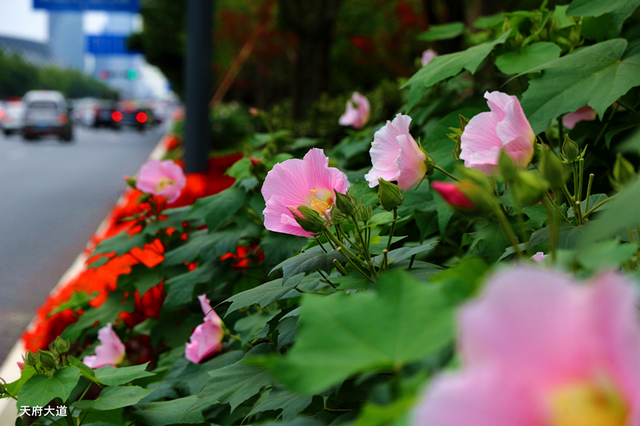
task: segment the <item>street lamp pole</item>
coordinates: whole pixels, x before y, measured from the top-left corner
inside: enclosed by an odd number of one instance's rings
[[[185,172],[189,173],[206,171],[211,131],[209,124],[209,102],[212,88],[211,65],[212,39],[214,0],[188,0],[187,13],[187,38],[185,84],[186,121],[185,126]]]

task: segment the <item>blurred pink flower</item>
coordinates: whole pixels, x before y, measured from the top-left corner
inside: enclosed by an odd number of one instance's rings
[[[436,52],[432,49],[426,49],[422,54],[421,60],[422,66],[426,66],[431,60],[437,56],[438,56]]]
[[[565,127],[569,129],[573,129],[578,122],[583,121],[592,121],[596,119],[597,114],[595,110],[588,106],[586,106],[581,108],[574,112],[566,114],[563,118],[562,122]]]
[[[517,165],[524,169],[531,162],[534,152],[535,135],[527,119],[517,98],[500,92],[494,92],[486,92],[484,96],[487,100],[491,111],[478,114],[470,120],[461,136],[461,152],[459,157],[463,160],[466,167],[480,170],[489,175],[495,174],[500,153],[503,149],[512,158]]]
[[[534,262],[542,263],[547,256],[548,258],[548,255],[546,255],[542,252],[536,252],[531,258],[531,260],[536,261]]]
[[[382,178],[387,181],[397,181],[401,190],[409,190],[423,179],[427,171],[426,161],[427,155],[418,145],[409,132],[411,117],[399,113],[392,121],[387,121],[386,125],[375,133],[370,153],[372,161],[372,168],[364,177],[369,183],[369,187],[374,187],[378,185],[378,179]]]
[[[125,353],[125,347],[115,332],[113,331],[111,323],[108,323],[107,325],[98,331],[98,339],[101,344],[95,348],[95,355],[89,356],[85,356],[83,359],[83,363],[94,370],[108,365],[114,367],[123,361]]]
[[[266,202],[266,207],[263,212],[265,218],[264,227],[271,231],[306,237],[311,237],[312,233],[305,231],[295,220],[290,208],[305,206],[311,208],[322,215],[332,207],[335,195],[334,190],[345,194],[349,187],[349,183],[346,175],[336,168],[328,167],[329,161],[322,149],[313,148],[301,159],[292,159],[276,164],[266,177],[262,189],[262,194]]]
[[[465,307],[460,314],[460,348],[465,367],[458,373],[445,375],[435,379],[425,397],[416,410],[413,421],[414,426],[458,426],[463,425],[486,426],[628,426],[640,424],[640,328],[638,322],[637,295],[634,286],[618,273],[609,272],[598,275],[589,285],[579,284],[558,272],[520,267],[495,275],[481,299]]]
[[[173,202],[179,197],[181,190],[186,186],[186,178],[182,168],[170,160],[161,161],[155,160],[149,160],[140,168],[136,185],[137,189],[150,194],[166,197],[169,204]]]
[[[351,99],[347,101],[346,108],[346,112],[339,118],[339,124],[345,126],[351,126],[357,129],[362,128],[368,122],[370,114],[370,105],[368,99],[364,96],[357,92],[354,92]]]
[[[205,316],[203,324],[198,325],[190,337],[190,343],[186,343],[185,358],[194,363],[198,363],[220,351],[222,347],[222,339],[224,335],[224,330],[222,326],[222,321],[212,308],[205,294],[198,296],[198,298]]]
[[[17,364],[20,370],[22,371],[24,369],[25,363],[20,361],[18,361]]]
[[[459,184],[451,182],[432,181],[431,184],[432,188],[438,192],[440,196],[444,199],[446,203],[453,207],[467,210],[471,210],[475,208],[475,206],[471,200],[458,188]]]

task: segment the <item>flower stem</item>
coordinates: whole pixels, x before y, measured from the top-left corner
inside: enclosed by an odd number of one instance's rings
[[[621,193],[618,193],[604,200],[597,204],[591,209],[586,212],[584,216],[587,217],[601,206],[606,203],[612,200],[620,194]]]
[[[393,211],[393,221],[390,229],[389,238],[387,243],[386,250],[389,251],[392,243],[392,239],[395,231],[395,228],[398,216],[397,211],[397,206]]]
[[[321,269],[317,268],[317,272],[322,276],[324,282],[325,282],[329,284],[335,289],[337,289],[337,285],[336,287],[335,283],[331,282],[327,275],[324,274]]]
[[[378,276],[372,262],[368,247],[366,244],[359,226],[358,221],[355,215],[350,215],[352,220],[355,228],[355,236],[357,240],[358,240],[362,247],[363,253],[366,259],[366,263],[368,264],[371,274],[375,277]]]
[[[375,283],[375,280],[374,280],[363,271],[353,260],[353,259],[348,256],[344,252],[346,261],[362,276],[373,283]],[[343,248],[342,247],[338,247],[338,252],[342,253]]]
[[[561,187],[561,191],[562,190],[564,195],[567,199],[567,204],[571,205],[572,210],[573,208],[575,219],[576,217],[576,225],[582,225],[582,220],[581,222],[582,217],[579,206],[580,205],[576,206],[575,200],[573,198],[570,194],[565,184],[564,183]]]
[[[550,242],[551,242],[550,246],[552,258],[552,262],[555,264],[557,256],[558,236],[559,238],[558,232],[559,230],[554,209],[551,206],[555,206],[557,210],[557,205],[553,202],[547,197],[544,201],[545,208],[546,208],[549,221],[549,225]]]
[[[592,172],[589,176],[589,177],[586,196],[585,201],[585,212],[588,211],[589,207],[589,199],[591,195],[592,185],[594,179],[594,175]],[[586,218],[586,213],[585,216]]]
[[[460,180],[448,172],[444,169],[439,166],[435,165],[433,167],[434,169],[439,171],[452,179],[456,181],[458,181]]]
[[[503,212],[500,208],[496,207],[494,210],[497,218],[498,218],[499,222],[511,243],[519,258],[524,260],[524,256],[519,246],[519,243],[514,233],[512,228]]]
[[[530,242],[528,237],[526,227],[523,218],[523,213],[518,195],[516,188],[516,185],[512,183],[511,187],[512,195],[512,199],[514,206],[516,210],[516,215],[521,237],[523,241],[526,241],[527,254],[531,254],[531,249]]]

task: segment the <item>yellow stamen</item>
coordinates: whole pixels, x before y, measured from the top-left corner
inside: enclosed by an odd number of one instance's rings
[[[327,201],[324,201],[317,198],[316,197],[318,190],[311,190],[312,193],[311,208],[317,212],[322,215],[328,210],[329,210],[333,202],[332,198],[327,199]]]
[[[551,426],[626,426],[627,411],[625,404],[620,395],[608,386],[602,387],[587,383],[575,383],[563,387],[553,392],[550,405],[552,416]]]
[[[171,185],[174,186],[176,185],[174,181],[172,179],[166,178],[161,178],[157,184],[156,187],[156,191],[160,191],[164,190],[167,186]]]

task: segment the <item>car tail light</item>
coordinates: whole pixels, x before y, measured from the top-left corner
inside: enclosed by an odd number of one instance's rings
[[[65,124],[68,123],[69,119],[69,117],[65,114],[59,114],[57,118],[59,123],[61,124]]]
[[[139,112],[136,116],[136,120],[140,123],[143,123],[147,121],[147,114],[143,112]]]
[[[5,115],[4,111],[1,109],[0,110],[0,119],[3,119]]]
[[[122,113],[118,111],[114,111],[111,115],[112,119],[116,122],[120,122],[121,121],[123,117]]]

